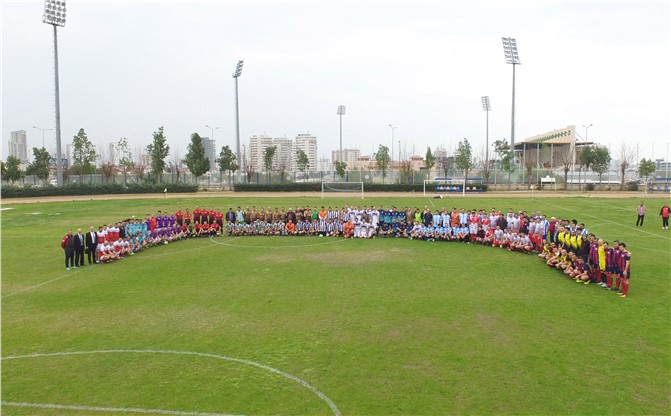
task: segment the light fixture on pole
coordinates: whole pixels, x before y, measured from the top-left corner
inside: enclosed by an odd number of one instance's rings
[[[346,107],[343,105],[339,105],[337,109],[337,114],[339,115],[340,121],[340,144],[338,161],[343,162],[343,158],[342,139],[342,117],[345,113]]]
[[[491,110],[490,101],[489,96],[483,96],[481,97],[483,109],[486,113],[486,139],[485,158],[486,156],[485,165],[485,171],[489,173],[489,160],[488,155],[489,151],[488,136],[488,115]]]
[[[239,162],[240,158],[240,146],[239,111],[238,88],[238,78],[240,77],[244,62],[243,60],[239,60],[236,66],[235,73],[232,75],[235,80],[235,97],[236,119],[236,158]]]
[[[214,131],[220,129],[220,127],[217,127],[213,128],[208,125],[205,125],[205,127],[211,130],[211,135],[210,139],[213,140],[214,140]]]
[[[57,182],[58,186],[63,186],[63,168],[61,146],[60,104],[59,93],[58,45],[57,38],[57,26],[64,27],[66,19],[66,8],[65,1],[47,0],[45,2],[44,13],[42,17],[43,23],[53,25],[54,53],[55,92],[56,146]]]
[[[45,131],[51,131],[54,129],[44,129],[39,127],[33,126],[32,127],[32,128],[40,130],[42,133],[42,148],[45,148],[45,134],[44,136]]]
[[[504,54],[506,59],[506,63],[514,65],[513,66],[512,100],[511,136],[511,150],[514,151],[515,135],[515,66],[521,64],[520,61],[515,37],[511,38],[502,37],[502,41],[504,50]]]
[[[589,141],[588,140],[588,129],[594,125],[592,124],[588,124],[590,125],[583,125],[582,127],[586,128],[585,129],[585,142]]]

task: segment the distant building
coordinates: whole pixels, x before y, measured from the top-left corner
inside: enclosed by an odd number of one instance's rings
[[[349,165],[357,160],[360,156],[360,149],[348,149],[342,149],[342,155],[340,154],[340,150],[332,150],[332,162],[334,165],[336,161],[343,161]]]
[[[297,171],[296,157],[297,159],[296,152],[299,150],[303,150],[306,154],[308,158],[309,164],[308,171],[316,171],[318,163],[317,158],[317,137],[307,133],[305,134],[298,134],[295,139],[294,143],[293,156],[294,163],[292,169]]]
[[[18,131],[13,131],[10,133],[9,148],[9,155],[17,158],[24,163],[28,161],[27,141],[26,130],[20,130]]]
[[[209,158],[210,166],[210,172],[218,172],[219,170],[218,166],[216,162],[218,155],[216,147],[216,141],[207,137],[201,137],[202,143],[205,149],[205,157]]]
[[[252,136],[249,141],[249,151],[248,162],[254,172],[265,172],[264,159],[264,154],[267,148],[275,145],[276,149],[272,164],[272,170],[276,171],[281,170],[288,172],[297,170],[297,152],[299,149],[305,152],[309,161],[309,171],[315,171],[318,165],[317,158],[317,137],[310,134],[298,134],[295,139],[281,138],[272,138],[266,135]]]

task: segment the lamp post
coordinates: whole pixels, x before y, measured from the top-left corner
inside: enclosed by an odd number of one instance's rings
[[[486,113],[486,139],[485,158],[486,156],[485,165],[485,172],[489,173],[489,160],[488,155],[489,151],[488,136],[488,115],[491,110],[490,101],[489,96],[483,96],[481,97],[483,109]],[[488,183],[488,177],[487,180]]]
[[[56,145],[57,182],[58,186],[63,186],[63,169],[61,147],[60,103],[59,94],[59,81],[58,58],[57,33],[57,27],[64,27],[66,19],[66,8],[65,1],[51,0],[45,0],[44,13],[42,17],[43,23],[48,24],[53,26],[54,52],[55,95]]]
[[[238,78],[240,77],[244,62],[243,60],[239,60],[236,66],[236,69],[232,77],[235,79],[235,97],[236,119],[236,159],[240,161],[240,143],[239,120],[239,111],[238,88]]]
[[[342,162],[343,160],[342,137],[342,117],[345,113],[346,107],[343,105],[339,105],[337,109],[337,114],[339,115],[340,121],[340,141],[339,156],[338,161]]]
[[[42,147],[45,148],[45,131],[50,131],[54,129],[44,129],[39,127],[33,126],[32,127],[32,128],[40,130],[42,133]]]
[[[502,41],[504,50],[504,54],[506,59],[506,63],[513,65],[512,99],[512,107],[511,130],[511,150],[514,151],[515,135],[515,66],[521,64],[520,61],[515,38],[510,38],[502,37]]]
[[[588,124],[590,125],[583,125],[583,126],[585,129],[585,142],[589,141],[588,140],[588,129],[594,125],[592,124]]]
[[[390,123],[389,126],[391,129],[391,134],[392,138],[391,143],[391,159],[390,157],[391,164],[390,169],[393,174],[393,157],[394,151],[393,153],[394,143],[394,132],[397,127],[393,126]]]

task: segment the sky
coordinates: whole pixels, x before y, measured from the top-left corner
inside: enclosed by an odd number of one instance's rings
[[[521,64],[516,66],[515,141],[574,124],[580,137],[617,149],[623,144],[638,148],[639,158],[667,158],[671,132],[671,24],[671,1],[268,1],[67,1],[67,24],[58,30],[62,137],[63,149],[81,127],[100,148],[125,136],[133,150],[151,143],[153,133],[162,125],[173,154],[185,155],[192,132],[211,138],[211,125],[218,148],[229,144],[235,151],[235,108],[233,72],[239,59],[245,62],[239,82],[240,136],[244,145],[253,134],[292,138],[301,133],[317,135],[320,159],[339,147],[339,105],[347,106],[342,121],[343,148],[359,148],[365,156],[382,144],[394,148],[394,158],[403,157],[426,154],[426,146],[452,149],[466,137],[478,154],[486,144],[487,113],[482,109],[481,96],[490,96],[489,143],[511,136],[512,66],[505,63],[501,36],[516,38]],[[27,130],[29,149],[42,146],[41,128],[54,128],[53,27],[42,23],[43,1],[1,1],[2,158],[6,158],[10,131]],[[55,132],[46,131],[46,148],[55,150]]]

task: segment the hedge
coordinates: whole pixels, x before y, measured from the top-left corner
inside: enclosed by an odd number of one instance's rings
[[[166,188],[169,193],[176,193],[197,192],[197,185],[179,183],[163,184],[96,184],[72,183],[62,187],[50,186],[41,187],[4,185],[0,188],[1,198],[35,197],[58,196],[91,195],[117,194],[163,193]]]
[[[234,184],[234,192],[321,192],[321,183],[316,183],[291,183],[269,184]],[[423,192],[423,184],[382,184],[376,183],[372,184],[364,183],[364,192]],[[488,185],[481,184],[468,184],[467,186],[476,188],[486,192]],[[435,186],[431,186],[426,190],[434,194],[435,190]]]

